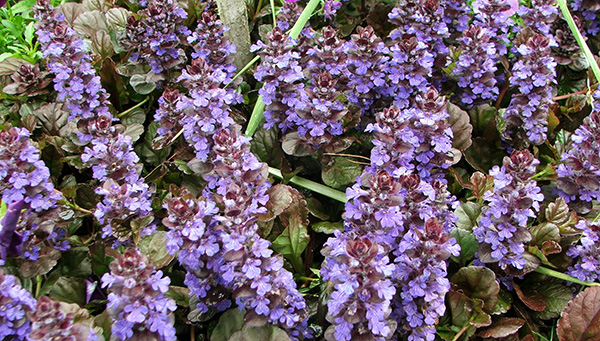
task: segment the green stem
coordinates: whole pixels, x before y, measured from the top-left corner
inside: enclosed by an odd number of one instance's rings
[[[42,286],[42,276],[40,275],[39,274],[36,278],[36,284],[35,297],[38,298],[39,296],[40,291]]]
[[[549,276],[559,279],[582,285],[589,286],[600,286],[600,283],[582,281],[576,278],[566,274],[557,271],[542,267],[538,267],[535,271],[536,272]]]
[[[294,25],[289,32],[289,37],[293,39],[297,39],[316,8],[320,3],[321,0],[310,0],[309,2]],[[246,136],[251,136],[255,133],[262,118],[265,105],[262,100],[262,96],[259,96],[256,103],[251,116],[247,127],[245,133]]]
[[[290,179],[290,183],[291,183],[314,192],[321,194],[337,201],[344,203],[348,201],[346,194],[342,192],[329,187],[307,179],[301,177],[295,176]],[[269,166],[269,173],[274,176],[281,179],[283,176],[280,170]]]
[[[252,60],[241,69],[224,87],[225,88],[226,88],[231,84],[240,76],[246,72],[250,67],[260,59],[260,56],[255,56]]]
[[[596,62],[594,56],[585,41],[582,35],[577,27],[569,10],[567,5],[566,0],[557,0],[558,4],[576,40],[583,51],[586,58],[594,74],[597,81],[600,81],[600,68]]]
[[[276,27],[276,20],[275,5],[274,0],[270,0],[270,4],[272,13],[273,23],[273,27]]]
[[[138,103],[134,106],[122,112],[117,115],[118,118],[121,118],[132,112],[134,110],[138,108],[142,105],[146,103],[149,99],[149,97],[146,97],[142,102]]]

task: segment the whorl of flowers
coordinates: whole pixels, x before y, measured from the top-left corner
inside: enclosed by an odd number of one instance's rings
[[[436,332],[435,327],[445,312],[445,294],[450,290],[450,283],[447,278],[447,266],[446,262],[450,255],[456,256],[460,255],[460,247],[453,238],[450,238],[448,221],[442,223],[436,218],[430,216],[423,225],[412,225],[403,236],[394,252],[395,258],[395,270],[393,276],[397,285],[398,294],[393,302],[394,310],[393,315],[402,325],[397,329],[409,334],[408,340],[434,340]]]
[[[346,65],[349,81],[348,85],[351,90],[348,97],[349,101],[361,108],[364,112],[370,109],[374,104],[376,100],[382,97],[387,97],[391,95],[390,90],[386,83],[386,75],[385,71],[389,58],[389,50],[381,39],[376,35],[374,29],[370,26],[365,27],[358,27],[356,33],[351,35],[351,39],[344,44],[343,52],[347,55]]]
[[[575,132],[571,137],[571,145],[563,154],[561,158],[561,164],[559,164],[556,171],[559,178],[557,182],[558,194],[568,202],[579,200],[590,202],[594,199],[600,200],[600,160],[599,156],[600,146],[600,103],[598,100],[600,97],[600,91],[596,90],[594,94],[595,101],[593,109],[589,116],[584,119],[583,123]]]
[[[115,120],[108,110],[107,94],[101,85],[100,80],[91,64],[91,58],[82,39],[78,38],[77,33],[66,25],[63,14],[57,14],[46,0],[41,0],[36,8],[36,16],[39,20],[36,31],[44,57],[47,58],[49,70],[55,74],[54,81],[59,100],[64,101],[71,114],[69,118],[77,123],[79,130],[78,135],[81,142],[91,142],[85,148],[82,157],[82,161],[92,166],[94,178],[104,183],[110,180],[115,182],[97,189],[98,194],[107,195],[97,209],[95,214],[103,220],[103,236],[109,236],[117,229],[121,221],[145,216],[149,213],[150,195],[148,187],[140,177],[141,168],[137,164],[138,158],[133,149],[131,139],[121,134],[120,130],[110,124]],[[119,242],[124,242],[130,237],[129,233],[116,235]],[[135,193],[133,202],[123,205],[127,201],[129,193]],[[132,209],[124,212],[123,208]],[[117,192],[116,187],[121,188]],[[109,191],[114,195],[108,195]]]
[[[31,330],[27,340],[43,341],[49,340],[98,341],[98,336],[92,328],[90,322],[80,319],[83,317],[80,313],[80,308],[75,304],[68,304],[61,302],[54,301],[46,296],[42,296],[37,300],[37,304],[34,311],[28,312],[27,316],[31,324]],[[75,323],[76,317],[79,321]]]
[[[183,49],[179,48],[180,41],[192,33],[182,23],[187,18],[187,14],[185,10],[179,6],[178,2],[173,0],[152,0],[147,3],[147,8],[142,10],[136,15],[128,16],[126,28],[125,37],[121,42],[127,49],[135,51],[129,59],[133,61],[142,60],[148,63],[152,67],[152,71],[157,74],[162,72],[166,69],[170,69],[175,67],[185,61],[185,54]]]
[[[582,234],[578,244],[572,245],[567,252],[567,255],[578,260],[573,266],[569,267],[567,273],[572,276],[584,281],[595,282],[600,278],[600,238],[598,234],[600,231],[600,227],[598,223],[589,223],[582,219],[575,227],[582,231]]]
[[[239,306],[247,309],[246,319],[256,324],[273,323],[287,330],[293,338],[299,338],[306,332],[307,306],[297,289],[291,273],[284,269],[282,257],[269,250],[270,243],[258,236],[257,216],[266,212],[266,204],[269,198],[267,192],[270,185],[267,181],[267,168],[250,151],[249,139],[242,136],[237,125],[220,130],[215,134],[211,157],[213,171],[205,175],[208,184],[203,194],[204,200],[198,200],[185,191],[178,197],[169,200],[167,204],[169,216],[162,221],[170,228],[167,246],[170,253],[179,252],[179,260],[188,271],[186,282],[196,299],[197,309],[204,313],[210,309],[225,310],[231,303],[231,296]]]
[[[481,100],[493,100],[499,93],[495,73],[497,69],[496,65],[497,57],[496,42],[490,39],[490,33],[487,27],[476,25],[471,25],[463,32],[463,36],[457,39],[460,43],[460,54],[452,71],[458,78],[458,86],[462,88],[460,95],[461,102],[469,106]]]
[[[578,67],[579,65],[575,64],[576,60],[581,60],[583,53],[580,47],[568,25],[568,24],[561,14],[560,19],[553,21],[551,31],[553,34],[557,44],[552,49],[552,55],[558,64],[563,65],[574,65]],[[582,16],[576,13],[572,13],[573,20],[577,28],[581,32],[583,32],[585,23]],[[587,36],[583,35],[584,40],[587,40]]]
[[[587,22],[587,26],[586,30],[589,35],[593,36],[597,35],[600,30],[600,4],[595,1],[585,0],[574,0],[569,3],[573,9],[577,11],[580,11],[583,16]]]
[[[109,290],[107,309],[113,322],[111,330],[113,335],[119,340],[142,339],[176,340],[175,331],[171,314],[176,308],[176,302],[164,295],[169,289],[170,277],[163,277],[162,271],[156,271],[154,266],[137,249],[129,248],[109,265],[110,271],[102,276],[102,287]]]
[[[230,42],[228,38],[223,34],[230,29],[219,20],[217,14],[210,11],[205,11],[198,19],[196,30],[187,38],[188,43],[194,44],[194,51],[191,56],[195,59],[202,58],[216,70],[218,69],[225,72],[227,76],[224,81],[229,83],[235,74],[236,68],[233,63],[236,46]]]
[[[308,59],[306,70],[308,70],[309,76],[325,71],[338,78],[338,83],[343,83],[347,81],[345,65],[347,57],[343,52],[343,46],[344,42],[337,36],[338,32],[331,26],[324,26],[319,34],[314,36],[314,45],[307,51]]]
[[[31,329],[31,324],[27,317],[27,313],[34,310],[36,306],[36,301],[29,292],[21,287],[19,281],[15,276],[4,274],[2,269],[0,269],[0,339],[5,340],[25,340]]]
[[[50,179],[50,172],[40,157],[40,151],[33,144],[29,138],[30,134],[25,128],[12,127],[7,130],[0,131],[0,191],[2,191],[2,200],[12,211],[8,211],[1,223],[0,244],[2,248],[0,259],[4,260],[6,256],[24,256],[32,260],[37,259],[39,246],[30,245],[34,240],[34,234],[38,234],[45,239],[50,236],[57,237],[57,235],[51,235],[54,230],[53,223],[49,229],[39,225],[36,217],[58,209],[57,201],[63,197],[56,191]],[[24,227],[19,225],[19,221],[31,220],[31,222],[23,223]],[[22,252],[24,244],[29,251]],[[22,209],[26,211],[25,215],[20,214]]]
[[[430,47],[425,42],[421,41],[414,35],[405,34],[396,38],[394,45],[390,46],[389,50],[391,55],[388,65],[387,74],[388,82],[394,97],[394,105],[401,109],[407,108],[410,104],[410,99],[415,93],[427,91],[429,86],[435,60]]]
[[[449,115],[446,110],[445,97],[441,95],[431,86],[426,92],[417,94],[413,106],[402,110],[395,106],[383,110],[375,115],[376,122],[367,126],[367,131],[374,131],[374,147],[371,153],[372,166],[385,167],[396,176],[409,172],[416,167],[421,177],[428,179],[434,168],[446,168],[450,165],[448,153],[451,148],[453,135],[448,120]]]
[[[534,31],[542,33],[546,35],[550,35],[552,24],[558,16],[558,9],[556,5],[556,0],[532,0],[531,7],[524,6],[520,6],[518,14],[523,20],[524,27],[531,27]]]
[[[334,281],[334,290],[328,303],[328,309],[327,320],[332,323],[325,334],[325,339],[329,341],[343,341],[365,339],[390,340],[398,323],[389,317],[391,313],[390,303],[397,290],[389,279],[395,267],[390,263],[387,253],[387,247],[359,234],[336,232],[336,238],[330,238],[322,252],[326,259],[322,266],[323,279]]]
[[[552,85],[556,83],[556,62],[551,55],[551,50],[555,43],[551,36],[525,29],[518,34],[514,49],[514,53],[519,56],[519,60],[513,64],[511,72],[510,83],[518,88],[518,93],[514,94],[509,105],[504,114],[506,125],[505,137],[514,140],[518,137],[526,145],[530,143],[536,145],[542,144],[546,140],[547,122],[549,106],[552,102]]]
[[[470,18],[469,13],[471,10],[470,6],[463,0],[447,0],[444,5],[445,7],[444,20],[451,34],[462,32],[468,28]]]
[[[267,40],[266,44],[260,41],[251,48],[263,59],[261,63],[257,68],[254,75],[257,80],[264,83],[263,87],[259,90],[259,94],[263,96],[265,107],[264,115],[266,120],[265,128],[267,129],[275,125],[279,126],[284,132],[294,126],[294,122],[297,118],[296,110],[303,110],[307,101],[304,80],[303,67],[301,63],[301,55],[297,50],[295,43],[278,27],[276,27],[266,35]]]
[[[4,93],[18,96],[24,95],[31,97],[42,94],[49,92],[46,88],[52,81],[48,76],[49,72],[41,72],[38,65],[22,64],[11,76],[12,83],[5,86],[2,90]]]
[[[512,4],[504,0],[476,0],[471,4],[475,13],[474,19],[472,25],[477,25],[486,28],[487,33],[491,42],[495,43],[495,51],[496,55],[492,57],[497,63],[500,59],[500,56],[503,56],[507,54],[507,45],[509,44],[508,35],[513,22],[510,18],[511,13],[515,13],[512,10]]]
[[[494,166],[490,171],[490,175],[494,177],[494,189],[485,193],[484,198],[488,204],[483,209],[479,225],[473,228],[473,233],[481,246],[478,255],[480,260],[485,263],[497,261],[502,269],[509,267],[521,270],[526,265],[523,256],[525,249],[524,244],[530,240],[531,236],[527,226],[529,218],[535,218],[544,197],[532,176],[536,174],[536,166],[540,162],[527,150],[513,152],[511,156],[504,158],[502,167]]]
[[[425,1],[417,0],[400,0],[389,14],[389,21],[398,27],[389,35],[394,41],[407,34],[416,36],[418,42],[429,46],[430,52],[434,57],[445,54],[449,51],[443,40],[449,36],[449,30],[445,22],[443,1],[437,0],[429,0]]]

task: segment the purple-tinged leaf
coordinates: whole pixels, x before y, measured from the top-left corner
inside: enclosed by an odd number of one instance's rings
[[[510,335],[514,334],[525,324],[525,320],[518,318],[503,318],[493,323],[490,327],[479,333],[477,336],[484,338],[499,338],[506,337]]]
[[[589,287],[575,297],[566,307],[562,312],[561,317],[558,323],[558,338],[562,341],[591,341],[600,339],[600,287]]]

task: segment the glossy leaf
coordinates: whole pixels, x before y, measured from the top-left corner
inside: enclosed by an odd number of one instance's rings
[[[558,336],[561,341],[591,341],[600,340],[600,287],[588,287],[576,296],[566,307],[562,312],[561,317],[558,323]]]

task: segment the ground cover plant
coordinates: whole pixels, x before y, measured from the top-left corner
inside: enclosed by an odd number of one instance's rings
[[[600,4],[584,0],[462,0],[322,1],[154,0],[14,1],[0,1],[0,220],[0,338],[7,340],[507,340],[600,340],[600,202],[600,69],[597,64]],[[228,13],[241,8],[232,20]]]

